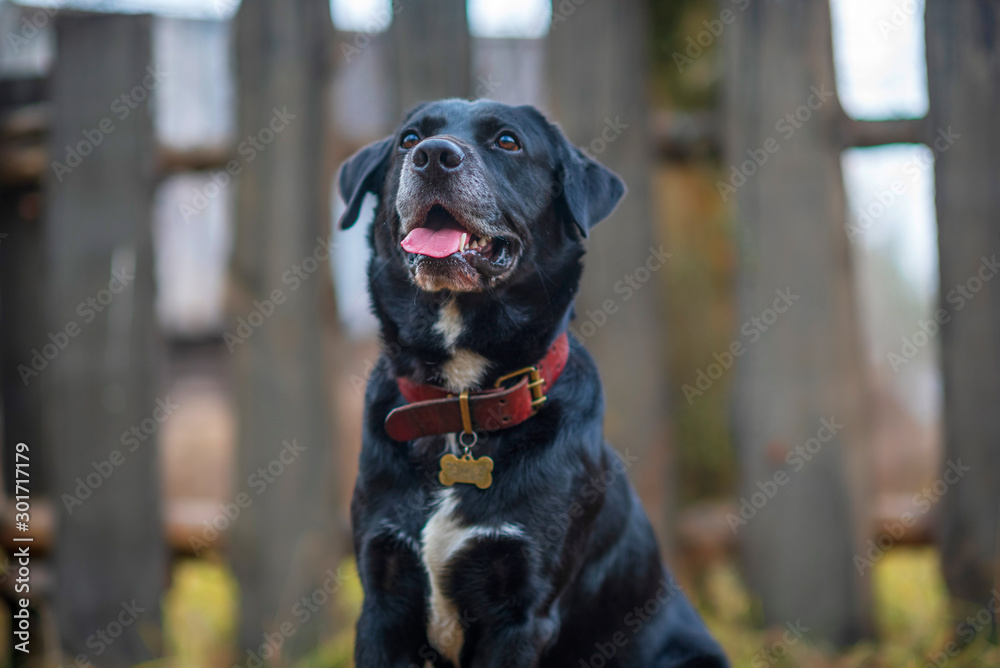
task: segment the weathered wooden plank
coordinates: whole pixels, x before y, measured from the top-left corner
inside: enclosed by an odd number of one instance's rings
[[[547,39],[533,38],[480,38],[471,40],[473,78],[471,94],[476,98],[486,98],[513,105],[530,104],[544,110],[550,103],[547,85],[546,64]]]
[[[650,196],[650,179],[653,143],[650,138],[646,94],[646,6],[638,0],[619,2],[594,0],[579,6],[568,16],[555,12],[550,39],[550,74],[553,114],[571,140],[622,176],[630,190],[613,216],[594,228],[588,241],[584,275],[573,330],[597,360],[604,385],[607,407],[605,427],[609,440],[619,451],[639,458],[629,467],[662,541],[667,543],[670,478],[669,415],[662,322],[664,274],[656,271],[665,262],[655,235]]]
[[[844,116],[841,129],[845,147],[869,147],[897,143],[928,143],[934,139],[927,132],[927,118],[909,119],[900,119],[877,121],[863,121]]]
[[[747,582],[761,601],[766,625],[779,626],[801,619],[812,641],[846,645],[871,634],[870,568],[862,575],[854,563],[868,537],[869,488],[864,443],[862,360],[850,275],[849,244],[843,232],[845,205],[837,128],[843,113],[835,96],[829,4],[807,0],[751,2],[726,31],[727,164],[719,184],[720,195],[736,204],[740,251],[738,297],[741,326],[735,333],[734,434],[741,465],[741,514],[731,516],[733,529],[740,535]]]
[[[147,16],[61,14],[56,23],[58,57],[50,80],[54,112],[45,187],[45,260],[48,279],[47,328],[64,343],[52,342],[60,349],[34,382],[46,382],[46,422],[51,431],[46,439],[58,461],[54,483],[61,502],[55,553],[56,587],[54,605],[64,650],[71,660],[80,655],[103,666],[130,666],[158,655],[155,637],[145,630],[157,627],[166,574],[166,558],[161,521],[155,437],[130,449],[123,440],[131,428],[155,417],[158,355],[155,331],[154,294],[150,228],[154,178],[153,132],[148,97],[159,81],[148,72],[151,61],[151,19]],[[112,641],[94,639],[121,618],[130,621]],[[38,348],[50,343],[48,338],[37,342]]]
[[[232,147],[225,145],[215,145],[189,149],[178,149],[167,146],[161,146],[158,151],[159,158],[158,163],[162,174],[178,173],[196,171],[222,170],[229,161],[238,157]]]
[[[722,122],[721,114],[716,110],[688,112],[679,112],[675,110],[658,110],[651,113],[651,132],[654,138],[657,158],[667,162],[681,162],[699,160],[720,160],[723,151]]]
[[[39,304],[44,302],[42,227],[39,220],[40,196],[37,187],[6,187],[0,188],[0,309],[0,373],[2,384],[4,453],[3,462],[5,488],[9,494],[14,495],[15,446],[19,442],[34,444],[44,453],[42,383],[26,382],[18,367],[30,368],[31,349],[47,341],[45,322]],[[35,493],[41,494],[51,490],[51,477],[47,481],[44,462],[38,461]]]
[[[926,16],[930,117],[939,145],[930,144],[937,158],[935,179],[942,307],[951,318],[941,329],[942,360],[944,385],[945,469],[958,460],[973,471],[954,484],[941,499],[942,518],[941,541],[944,574],[951,593],[977,611],[995,609],[994,598],[1000,572],[998,549],[1000,525],[1000,372],[1000,284],[996,260],[1000,246],[1000,126],[997,122],[1000,105],[1000,2],[989,0],[954,2],[928,0]],[[940,139],[947,134],[953,138],[951,146]]]
[[[48,92],[49,82],[45,77],[23,77],[21,78],[10,78],[0,81],[0,107],[5,109],[37,104],[48,99]]]
[[[471,92],[471,68],[470,43],[465,0],[414,0],[410,2],[396,4],[401,9],[393,16],[391,30],[393,46],[395,51],[397,106],[401,113],[419,102],[451,97],[468,97]]]
[[[242,664],[262,655],[275,665],[287,665],[315,649],[335,627],[336,606],[322,587],[344,553],[336,528],[336,479],[331,470],[330,407],[324,381],[324,356],[321,297],[330,293],[327,245],[331,172],[322,149],[326,146],[326,88],[332,25],[327,0],[244,0],[236,18],[238,141],[251,137],[261,145],[252,158],[240,157],[235,245],[231,269],[232,294],[226,340],[233,352],[237,399],[237,456],[236,499],[251,498],[234,525],[230,553],[241,587],[238,662]],[[321,592],[325,601],[304,620],[292,612],[293,604]]]

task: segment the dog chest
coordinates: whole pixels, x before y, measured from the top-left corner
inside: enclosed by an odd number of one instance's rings
[[[493,526],[465,525],[458,510],[458,496],[455,489],[444,489],[439,494],[436,505],[421,534],[422,560],[430,581],[428,638],[435,648],[457,666],[469,625],[475,621],[472,611],[460,607],[459,603],[449,596],[449,579],[454,575],[453,570],[456,559],[466,549],[485,542],[523,538],[523,530],[515,524],[504,523]]]

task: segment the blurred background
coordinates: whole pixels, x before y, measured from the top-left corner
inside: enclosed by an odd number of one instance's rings
[[[365,225],[341,233],[331,225],[343,205],[333,185],[337,167],[350,153],[392,131],[405,109],[420,100],[451,96],[534,104],[559,123],[572,141],[623,175],[631,190],[622,207],[588,239],[587,271],[572,330],[597,358],[606,387],[608,439],[624,455],[675,574],[738,666],[995,666],[1000,557],[1000,264],[1000,2],[992,0],[596,0],[46,0],[33,5],[0,1],[0,362],[6,498],[0,510],[2,624],[17,606],[15,537],[32,536],[31,654],[17,653],[7,632],[0,641],[4,665],[348,667],[361,595],[353,564],[347,512],[359,448],[363,385],[380,357],[365,287]],[[30,527],[19,530],[15,518],[15,443],[30,446]]]

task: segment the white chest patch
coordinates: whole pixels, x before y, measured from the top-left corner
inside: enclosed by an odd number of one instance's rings
[[[444,594],[445,579],[449,571],[448,564],[457,553],[471,541],[503,537],[523,537],[523,531],[516,525],[507,523],[496,527],[466,526],[462,524],[457,513],[458,500],[454,489],[445,489],[439,494],[437,507],[422,531],[421,538],[423,561],[430,583],[428,638],[438,652],[449,659],[455,666],[460,666],[459,659],[464,642],[464,631],[468,623],[466,612],[458,609],[457,605]]]
[[[451,358],[441,366],[442,373],[446,381],[445,388],[452,392],[461,392],[462,390],[478,386],[489,365],[489,361],[482,356],[472,351],[464,349],[457,349],[452,354]]]
[[[441,335],[444,340],[445,347],[450,350],[453,349],[464,328],[461,313],[454,298],[447,301],[440,309],[438,319],[434,326],[434,331]]]
[[[489,361],[481,355],[469,350],[455,348],[456,344],[464,329],[461,313],[455,299],[450,299],[441,307],[437,321],[434,326],[434,331],[441,335],[451,358],[440,367],[445,381],[445,388],[452,392],[457,392],[477,386],[488,369]]]

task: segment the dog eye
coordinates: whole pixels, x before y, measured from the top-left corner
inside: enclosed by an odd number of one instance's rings
[[[409,149],[414,147],[420,140],[417,134],[412,132],[407,132],[402,138],[400,143],[400,147],[404,149]]]
[[[510,134],[503,134],[495,142],[496,146],[504,150],[514,152],[519,151],[521,147],[516,138]]]

